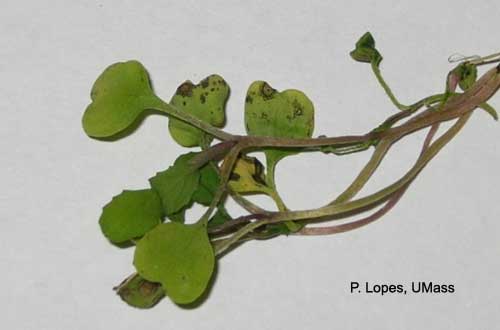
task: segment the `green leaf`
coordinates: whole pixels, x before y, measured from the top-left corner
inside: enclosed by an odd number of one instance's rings
[[[115,289],[117,293],[121,298],[124,301],[131,306],[144,309],[154,307],[165,295],[164,291],[160,284],[148,281],[137,274],[135,274],[128,278]]]
[[[256,81],[251,84],[247,92],[245,103],[245,124],[248,135],[290,138],[308,138],[312,136],[314,125],[314,107],[312,103],[306,95],[300,91],[292,89],[279,92],[263,81]],[[267,159],[273,163],[277,162],[284,157],[295,153],[294,151],[278,149],[269,149],[265,151]]]
[[[256,157],[241,156],[237,161],[231,174],[228,184],[231,189],[236,192],[242,194],[256,194],[258,193],[269,194],[270,188],[267,186],[266,179],[264,172],[264,167],[260,161]]]
[[[468,89],[474,84],[477,79],[477,67],[476,65],[465,62],[456,67],[452,72],[458,76],[458,84],[460,88],[464,91]]]
[[[144,110],[154,107],[161,102],[154,93],[151,87],[148,74],[142,64],[136,61],[123,62],[116,63],[108,67],[97,79],[92,88],[91,95],[92,103],[87,107],[82,120],[83,127],[87,135],[98,138],[110,137],[124,130],[133,124]]]
[[[223,78],[218,75],[210,75],[195,86],[191,81],[187,81],[180,85],[171,100],[171,104],[195,117],[212,125],[218,127],[223,127],[225,123],[225,105],[229,95],[229,87]],[[169,131],[174,140],[182,146],[187,147],[201,146],[204,134],[201,130],[179,120],[174,118],[169,118]]]
[[[204,225],[200,223],[188,225],[170,222],[158,226],[143,237],[137,244],[134,259],[134,265],[141,276],[150,281],[160,283],[168,295],[175,303],[182,304],[191,303],[201,296],[206,289],[213,272],[215,263],[214,253]]]
[[[116,196],[104,207],[99,222],[102,231],[109,240],[114,243],[122,243],[142,236],[147,232],[156,226],[161,223],[163,212],[160,199],[156,193],[150,189],[133,191],[129,190],[123,191],[120,195]]]
[[[350,52],[350,56],[355,60],[361,62],[373,63],[377,66],[379,65],[383,58],[375,47],[375,41],[370,32],[366,32],[357,42],[354,50]]]
[[[159,172],[149,180],[152,187],[158,194],[160,197],[165,214],[170,215],[177,212],[190,203],[193,194],[198,188],[200,176],[200,171],[189,164],[189,162],[197,153],[188,153],[178,157],[173,166],[162,172]]]
[[[200,173],[200,183],[198,189],[194,192],[193,197],[193,201],[207,206],[210,205],[220,184],[220,178],[219,174],[211,164],[207,164],[201,168]]]

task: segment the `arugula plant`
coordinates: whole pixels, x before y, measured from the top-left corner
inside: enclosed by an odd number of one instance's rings
[[[476,108],[484,109],[497,120],[497,113],[487,102],[500,87],[500,64],[477,79],[477,66],[500,62],[500,54],[466,58],[448,74],[444,91],[407,105],[399,102],[383,78],[380,69],[382,57],[370,32],[359,39],[350,55],[355,61],[369,63],[376,78],[398,111],[366,134],[334,137],[319,136],[313,139],[314,121],[314,105],[302,91],[291,89],[279,91],[266,82],[257,80],[250,85],[245,101],[245,125],[248,135],[236,135],[221,130],[225,123],[225,105],[229,95],[228,83],[219,75],[211,75],[197,84],[187,81],[180,85],[168,103],[153,93],[148,73],[141,63],[134,61],[112,64],[99,76],[91,91],[91,102],[83,116],[83,128],[88,136],[99,139],[117,139],[122,137],[138,123],[148,111],[156,111],[169,117],[168,129],[173,139],[183,147],[191,148],[190,152],[180,155],[172,165],[149,179],[149,188],[134,191],[125,190],[104,206],[99,222],[103,233],[111,243],[135,245],[134,266],[137,271],[115,288],[125,302],[139,308],[150,308],[166,295],[176,304],[190,304],[200,300],[210,284],[217,258],[246,240],[267,239],[282,235],[328,235],[355,229],[374,221],[391,209],[423,168],[462,129]],[[276,165],[281,159],[305,152],[323,152],[339,156],[364,151],[373,148],[372,156],[353,182],[338,196],[326,205],[315,209],[290,210],[281,199],[274,181]],[[404,137],[422,129],[429,129],[417,160],[404,176],[386,187],[361,198],[354,199],[375,171],[391,147]],[[264,209],[246,198],[247,194],[264,194],[275,200],[277,211]],[[194,224],[185,224],[185,212],[195,204],[206,206],[206,212]],[[224,209],[227,198],[233,199],[245,209],[244,215],[232,216]],[[368,217],[325,226],[317,226],[318,222],[330,222],[353,217],[374,207],[380,207]],[[453,125],[438,138],[434,138],[440,123],[454,120]],[[265,165],[247,154],[257,151],[265,152]]]

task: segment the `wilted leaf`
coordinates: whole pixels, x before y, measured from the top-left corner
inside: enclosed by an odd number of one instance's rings
[[[351,57],[355,60],[361,62],[373,63],[374,65],[378,66],[383,59],[381,55],[375,47],[375,41],[370,32],[367,32],[357,41],[355,49],[350,53]]]
[[[150,308],[157,304],[165,295],[164,291],[161,284],[148,281],[137,274],[135,274],[128,278],[115,289],[118,295],[128,304],[134,307],[141,308]]]
[[[456,67],[452,72],[452,74],[456,74],[458,78],[458,84],[463,91],[464,89],[464,91],[468,89],[474,84],[477,79],[477,66],[469,63],[465,62]]]

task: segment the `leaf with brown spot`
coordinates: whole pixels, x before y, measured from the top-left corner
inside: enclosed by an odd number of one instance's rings
[[[179,109],[186,112],[195,117],[217,127],[223,127],[225,123],[225,105],[229,95],[229,88],[226,82],[218,75],[210,75],[195,86],[191,81],[187,81],[180,85],[170,103]],[[202,131],[186,123],[174,118],[169,118],[169,131],[174,140],[182,146],[189,147],[200,146],[205,135]]]
[[[166,295],[160,283],[150,282],[143,278],[138,274],[134,274],[122,282],[115,290],[122,300],[131,306],[144,309],[153,307],[155,305]]]
[[[245,124],[248,135],[275,137],[292,138],[308,138],[312,136],[314,125],[314,107],[311,101],[303,92],[294,89],[290,89],[280,92],[271,87],[269,84],[263,81],[255,81],[250,86],[247,92],[245,107]],[[275,164],[284,157],[295,153],[294,151],[279,149],[269,149],[265,151],[266,156],[271,163]]]

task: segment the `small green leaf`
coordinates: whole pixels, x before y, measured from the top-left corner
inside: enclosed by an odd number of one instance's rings
[[[463,91],[464,89],[464,91],[468,89],[476,82],[477,78],[477,66],[469,63],[465,62],[456,67],[452,72],[458,76],[458,84]]]
[[[355,60],[361,62],[373,63],[377,66],[379,65],[383,58],[375,47],[375,41],[370,32],[366,32],[357,42],[354,50],[350,52],[350,56]]]
[[[188,225],[170,222],[158,226],[143,237],[137,244],[134,259],[134,265],[141,276],[150,281],[160,283],[170,298],[178,304],[186,304],[194,301],[201,296],[206,289],[214,270],[215,260],[213,249],[211,245],[204,225],[200,223]]]
[[[314,125],[314,107],[312,103],[306,95],[300,91],[291,89],[279,92],[263,81],[256,81],[251,84],[247,92],[245,103],[245,124],[248,135],[290,138],[308,138],[312,136]],[[272,163],[276,163],[284,157],[295,153],[294,151],[278,149],[269,149],[265,151],[267,157]]]
[[[154,307],[165,295],[164,291],[160,284],[148,281],[137,274],[135,274],[128,278],[115,289],[117,293],[121,298],[124,301],[131,306],[144,309]]]
[[[114,243],[122,243],[142,236],[147,232],[156,226],[161,223],[163,212],[160,199],[154,191],[148,189],[135,191],[125,190],[120,195],[116,196],[104,207],[99,222],[102,231],[109,240]]]
[[[151,108],[161,102],[154,93],[151,87],[148,74],[142,64],[136,61],[122,62],[116,63],[108,67],[97,79],[92,88],[91,95],[92,103],[87,107],[82,120],[83,127],[87,135],[98,138],[110,137],[124,130],[133,124],[144,110]]]
[[[236,192],[242,194],[255,194],[260,193],[269,194],[270,190],[266,183],[266,178],[264,172],[264,167],[260,161],[256,157],[241,156],[237,161],[231,174],[228,184],[231,189]]]
[[[164,212],[168,215],[171,215],[177,212],[190,203],[193,194],[197,189],[199,184],[200,172],[198,169],[192,167],[189,162],[197,153],[188,153],[178,157],[173,166],[162,172],[159,172],[149,180],[152,187],[158,194],[160,196]]]
[[[220,182],[220,178],[219,174],[211,164],[207,164],[201,168],[200,173],[200,183],[198,189],[194,192],[193,197],[193,201],[208,206],[212,201],[219,186]]]
[[[171,104],[197,118],[217,127],[223,127],[225,123],[225,105],[229,95],[229,87],[223,78],[218,75],[210,75],[195,86],[191,81],[187,81],[180,85],[171,100]],[[174,118],[169,118],[169,131],[174,140],[182,146],[188,147],[201,146],[204,134],[201,130]]]

